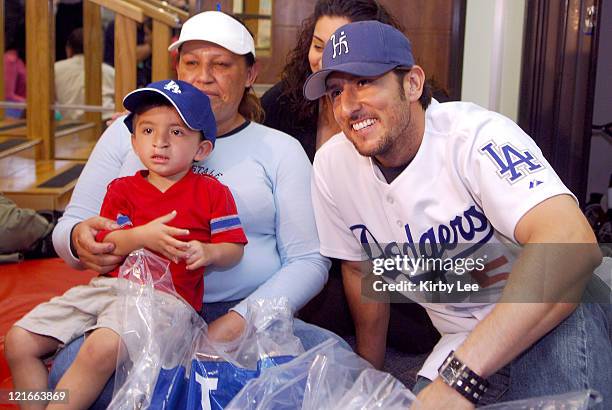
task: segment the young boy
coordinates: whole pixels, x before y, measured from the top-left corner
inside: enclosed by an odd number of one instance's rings
[[[231,266],[239,261],[247,241],[238,218],[234,201],[229,189],[212,177],[192,173],[192,162],[203,160],[211,153],[215,139],[216,125],[208,97],[190,84],[180,81],[165,80],[134,91],[124,98],[124,106],[132,113],[124,120],[132,135],[133,148],[147,169],[129,177],[118,178],[110,183],[101,210],[100,215],[116,220],[121,229],[98,233],[98,239],[114,243],[116,255],[127,255],[136,249],[145,248],[171,260],[170,268],[174,285],[179,295],[199,311],[202,307],[204,265]],[[38,306],[16,323],[7,335],[5,349],[16,390],[45,390],[47,386],[47,370],[41,358],[54,352],[59,346],[86,332],[90,332],[74,362],[57,385],[57,390],[68,390],[70,408],[87,408],[96,398],[115,368],[120,338],[117,269],[108,275],[95,278],[87,285],[73,288],[61,296]],[[44,403],[27,403],[34,406],[44,407]],[[48,408],[52,408],[60,403],[50,403]]]

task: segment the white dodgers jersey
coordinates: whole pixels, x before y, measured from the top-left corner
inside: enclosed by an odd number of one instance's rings
[[[532,208],[546,199],[561,194],[573,195],[562,183],[533,140],[508,118],[470,103],[454,102],[441,104],[433,102],[426,112],[425,131],[421,145],[413,160],[396,179],[389,184],[371,158],[361,156],[343,134],[336,135],[319,149],[315,157],[312,193],[322,255],[349,261],[405,256],[415,258],[424,254],[429,257],[481,255],[487,249],[485,269],[475,278],[481,288],[499,296],[518,252],[514,231],[519,219]],[[424,303],[433,323],[444,337],[420,373],[433,380],[437,368],[448,352],[459,345],[465,337],[492,309],[493,303],[477,304],[445,303]]]

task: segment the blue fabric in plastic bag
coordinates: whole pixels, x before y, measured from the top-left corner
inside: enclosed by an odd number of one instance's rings
[[[151,400],[150,409],[188,409],[192,410],[207,409],[223,409],[244,386],[249,380],[259,377],[262,370],[289,362],[294,356],[279,356],[277,357],[267,357],[258,361],[257,370],[252,370],[238,367],[228,362],[192,360],[189,378],[185,378],[186,370],[184,366],[180,366],[170,369],[161,368]]]

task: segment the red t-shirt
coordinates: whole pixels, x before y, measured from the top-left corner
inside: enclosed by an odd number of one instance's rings
[[[229,189],[213,177],[189,172],[163,193],[146,180],[149,171],[139,171],[133,176],[118,178],[110,183],[100,211],[101,216],[114,220],[124,229],[143,225],[176,209],[178,215],[167,225],[190,230],[190,235],[175,237],[182,241],[196,240],[208,243],[239,243],[246,244],[247,240],[238,217],[235,202]],[[170,261],[170,268],[174,285],[177,292],[199,312],[202,307],[204,268],[190,271],[186,269],[186,264],[183,259],[177,264]],[[97,241],[102,241],[110,231],[100,231],[96,237]],[[109,274],[117,278],[119,272],[118,268]]]

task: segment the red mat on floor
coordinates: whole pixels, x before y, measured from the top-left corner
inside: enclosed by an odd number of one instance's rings
[[[57,295],[63,294],[67,290],[74,286],[88,283],[97,274],[92,271],[80,271],[72,269],[60,259],[49,259],[26,261],[21,263],[0,265],[0,389],[12,389],[12,383],[9,370],[4,355],[4,339],[7,332],[14,323],[39,303],[46,301]]]

